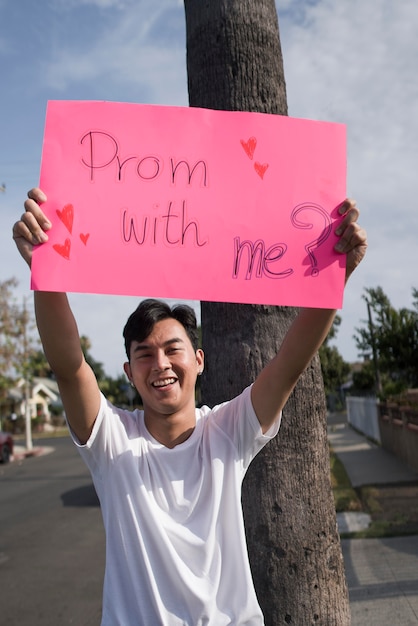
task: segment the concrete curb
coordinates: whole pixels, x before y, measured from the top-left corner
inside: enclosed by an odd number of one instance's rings
[[[340,534],[344,534],[358,532],[365,530],[370,526],[371,521],[371,517],[369,514],[362,512],[342,512],[337,514],[337,522],[338,530]]]
[[[21,461],[27,458],[37,457],[52,453],[54,450],[54,448],[49,446],[41,446],[43,447],[36,446],[31,449],[32,450],[27,450],[24,446],[16,445],[15,444],[13,454],[10,460],[12,462]]]

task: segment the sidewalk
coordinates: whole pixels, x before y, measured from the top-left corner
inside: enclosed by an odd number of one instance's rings
[[[353,626],[418,626],[418,535],[379,539],[345,539],[341,542],[350,597],[350,606]],[[344,465],[353,486],[388,484],[403,484],[411,482],[418,482],[418,473],[410,469],[396,457],[383,449],[352,429],[345,420],[337,417],[328,419],[328,438],[335,452]],[[338,514],[337,519],[340,532],[355,531],[359,525],[368,523],[362,514]]]
[[[338,416],[328,418],[328,439],[334,451],[344,466],[354,488],[365,485],[392,484],[404,484],[410,482],[418,482],[418,473],[408,468],[403,462],[380,446],[372,442],[350,427],[344,417]],[[370,521],[370,515],[362,513],[345,512],[337,514],[337,521],[340,533],[356,532],[367,528]]]
[[[334,451],[344,465],[353,487],[359,487],[365,485],[390,484],[413,482],[418,482],[418,473],[410,469],[398,458],[372,442],[351,428],[347,422],[328,424],[328,438]]]
[[[351,615],[352,619],[351,626],[418,626],[418,536],[406,536],[380,539],[343,539],[341,543],[349,592]]]

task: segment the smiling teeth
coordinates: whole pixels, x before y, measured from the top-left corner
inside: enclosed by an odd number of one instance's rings
[[[175,383],[175,379],[173,378],[167,378],[167,379],[156,381],[153,384],[154,387],[162,387],[171,384]]]

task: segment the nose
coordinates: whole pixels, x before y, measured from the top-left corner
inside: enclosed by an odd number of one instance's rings
[[[155,355],[153,366],[154,371],[163,371],[169,369],[171,366],[170,362],[164,350],[158,350]]]

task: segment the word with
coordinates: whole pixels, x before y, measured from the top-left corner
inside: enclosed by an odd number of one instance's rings
[[[186,235],[194,240],[193,243],[199,248],[208,244],[208,239],[201,238],[199,223],[195,219],[189,220],[187,213],[187,206],[186,201],[183,201],[179,212],[176,211],[174,202],[169,201],[167,211],[165,214],[155,216],[143,215],[141,224],[136,214],[129,213],[127,209],[121,209],[121,230],[123,242],[127,244],[131,242],[141,246],[147,242],[152,245],[156,245],[161,242],[171,247],[176,247],[185,246],[186,240]],[[158,209],[160,205],[156,204],[153,208]]]
[[[162,175],[164,168],[164,160],[156,155],[148,155],[141,157],[137,155],[124,157],[120,156],[121,149],[117,138],[110,134],[102,131],[89,131],[82,136],[80,141],[81,145],[85,146],[88,154],[86,158],[81,159],[82,164],[89,170],[91,183],[95,180],[96,170],[106,170],[110,169],[118,182],[122,182],[129,164],[134,175],[144,182],[154,182]],[[172,156],[168,160],[168,173],[170,185],[175,186],[178,178],[182,177],[189,187],[192,183],[192,179],[200,173],[199,183],[201,187],[208,187],[208,166],[204,160],[199,160],[192,166],[184,159],[176,161]]]

